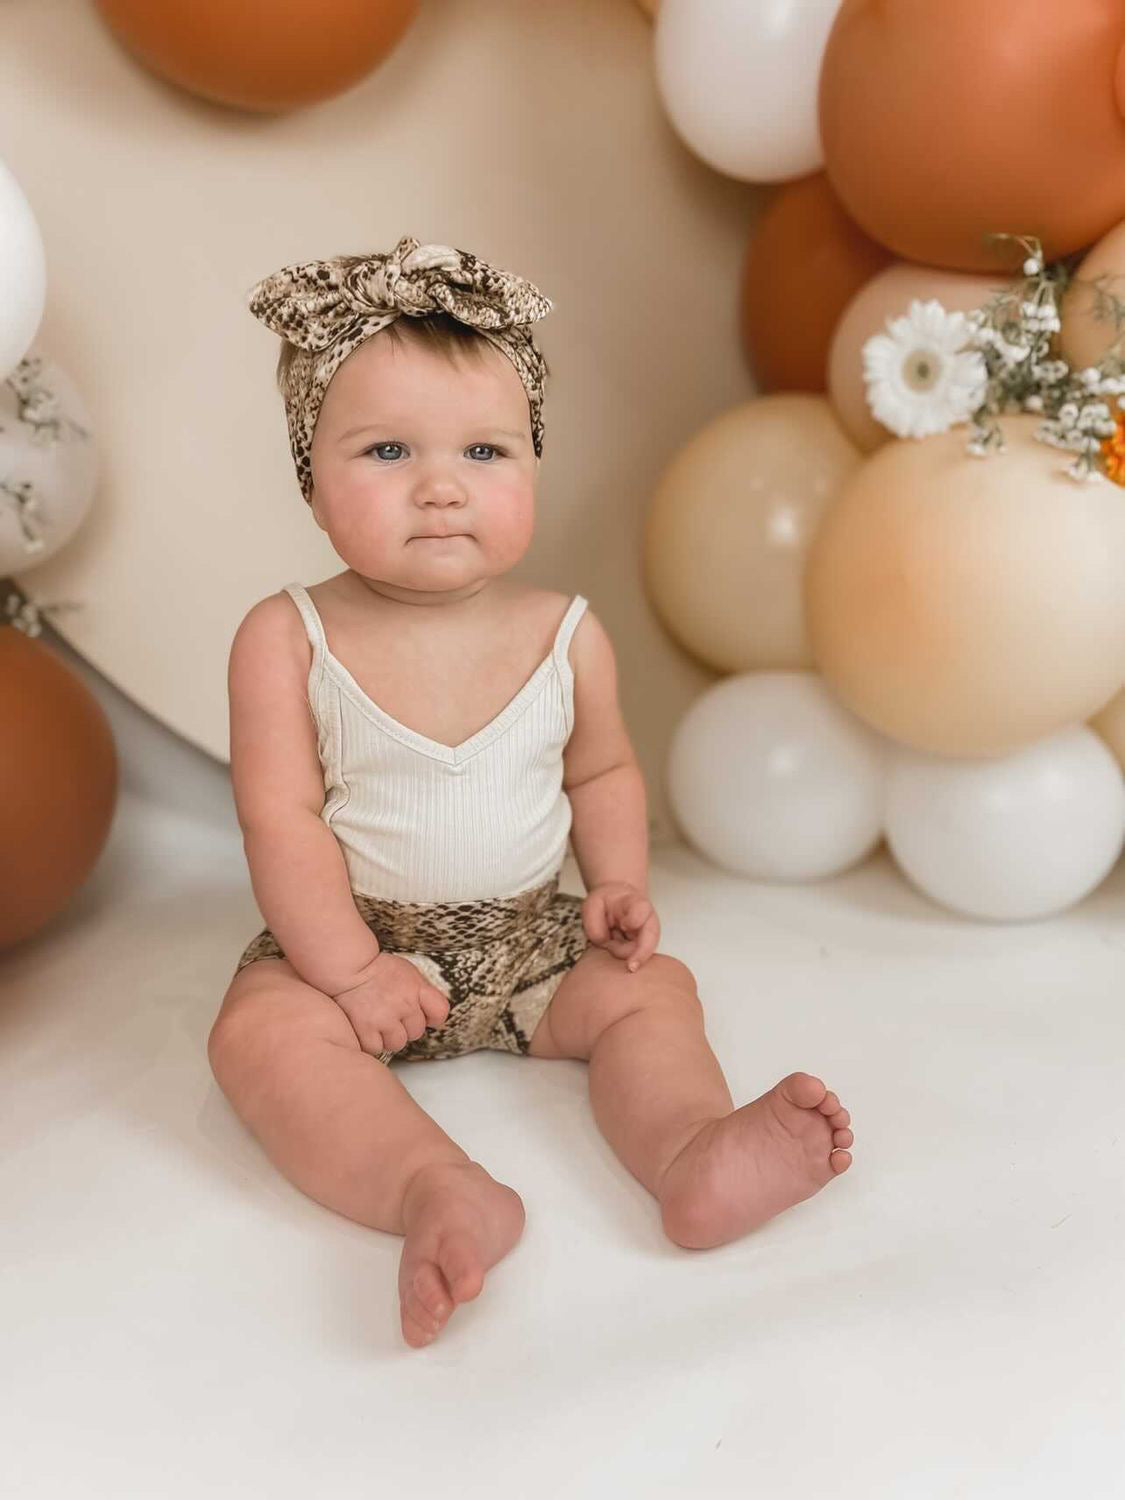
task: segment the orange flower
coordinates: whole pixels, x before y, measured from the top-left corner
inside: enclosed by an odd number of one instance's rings
[[[1117,415],[1115,433],[1100,444],[1105,474],[1117,484],[1125,486],[1125,412],[1119,411]]]

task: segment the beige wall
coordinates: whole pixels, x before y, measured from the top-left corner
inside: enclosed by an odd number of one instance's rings
[[[519,571],[537,583],[586,594],[618,644],[623,707],[648,779],[657,838],[669,829],[660,772],[675,720],[710,678],[665,635],[642,594],[638,542],[647,496],[670,456],[710,417],[751,392],[736,333],[738,271],[759,196],[698,162],[671,131],[654,90],[650,23],[630,0],[424,0],[418,22],[383,68],[345,96],[282,118],[247,117],[199,102],[149,77],[115,44],[88,0],[6,0],[0,14],[0,153],[20,180],[42,227],[48,253],[49,305],[37,346],[65,366],[83,389],[100,435],[104,474],[95,507],[77,538],[53,561],[18,577],[34,600],[81,600],[84,608],[58,618],[59,632],[103,674],[167,726],[222,761],[227,753],[225,660],[234,628],[251,603],[294,577],[312,583],[340,566],[295,489],[273,375],[276,342],[244,309],[245,290],[260,276],[291,259],[393,245],[400,234],[467,247],[534,280],[556,304],[538,332],[550,366],[538,537]]]

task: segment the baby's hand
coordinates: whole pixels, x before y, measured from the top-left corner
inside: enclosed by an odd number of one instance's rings
[[[582,911],[584,929],[590,942],[627,961],[628,970],[634,971],[655,952],[660,936],[660,922],[650,902],[631,884],[623,882],[606,882],[590,891],[583,902]]]
[[[358,983],[331,996],[349,1018],[363,1051],[376,1055],[383,1052],[397,1052],[424,1034],[428,1024],[439,1027],[449,1014],[449,1002],[441,991],[427,981],[410,961],[393,953],[381,951],[367,967]]]

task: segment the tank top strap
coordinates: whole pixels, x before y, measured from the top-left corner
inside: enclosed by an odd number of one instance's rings
[[[581,594],[575,594],[561,622],[556,635],[553,651],[556,666],[563,670],[569,669],[568,651],[570,640],[587,606],[587,601]]]
[[[327,651],[327,642],[322,621],[306,589],[298,581],[283,585],[285,591],[290,595],[300,612],[313,652],[314,663],[321,664]]]

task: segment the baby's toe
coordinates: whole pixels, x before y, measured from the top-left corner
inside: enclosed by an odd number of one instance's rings
[[[836,1112],[828,1117],[831,1125],[835,1128],[842,1128],[850,1125],[850,1113],[845,1109],[841,1108]]]
[[[480,1251],[476,1243],[470,1236],[463,1234],[449,1234],[443,1239],[438,1251],[438,1260],[446,1281],[455,1301],[459,1303],[475,1299],[483,1289],[484,1279]]]
[[[851,1146],[854,1142],[854,1137],[853,1132],[849,1129],[838,1129],[833,1131],[833,1143],[834,1147],[846,1147]]]
[[[818,1108],[825,1095],[825,1086],[820,1079],[803,1072],[796,1072],[783,1079],[779,1087],[784,1096],[794,1104],[805,1109]]]
[[[421,1326],[436,1331],[446,1319],[451,1311],[449,1294],[436,1264],[426,1263],[419,1268],[407,1293],[405,1307]]]
[[[837,1175],[846,1170],[852,1163],[851,1153],[841,1148],[834,1148],[829,1156],[829,1162],[832,1169]]]
[[[822,1114],[830,1117],[841,1110],[841,1106],[838,1097],[834,1092],[828,1091],[820,1102],[817,1107]]]

